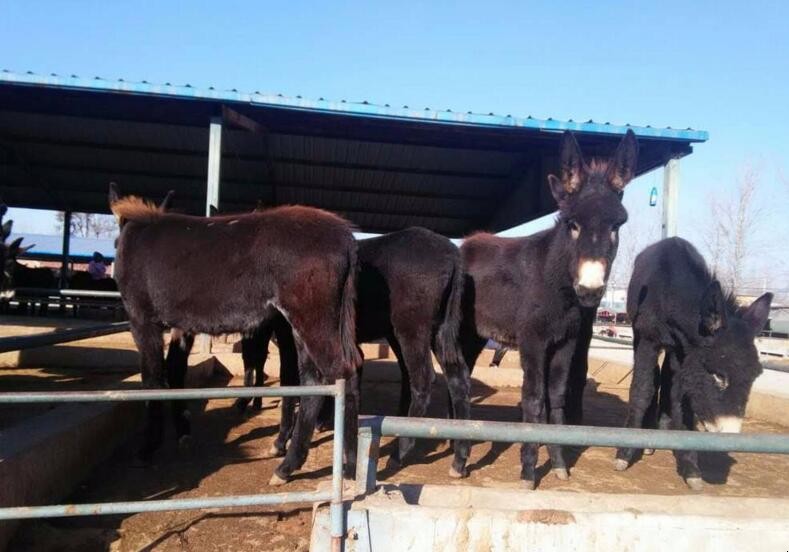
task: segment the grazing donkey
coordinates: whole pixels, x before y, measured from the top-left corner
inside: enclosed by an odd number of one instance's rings
[[[659,391],[660,424],[675,429],[693,429],[696,420],[704,430],[717,432],[739,432],[752,383],[762,371],[754,340],[767,321],[772,295],[767,292],[746,308],[737,307],[733,295],[724,296],[719,283],[710,272],[698,251],[688,242],[680,238],[668,238],[648,247],[637,256],[628,290],[627,310],[633,324],[634,340],[634,366],[626,427],[642,427],[647,411],[656,407],[655,401]],[[678,471],[691,489],[700,490],[702,482],[696,451],[675,451]],[[619,471],[626,470],[635,457],[636,449],[621,448],[617,452],[614,467]],[[658,366],[661,353],[664,357],[662,368]]]
[[[387,339],[396,355],[403,375],[399,414],[416,417],[423,416],[427,410],[435,374],[430,353],[434,352],[445,373],[453,412],[458,418],[468,419],[470,414],[469,377],[458,339],[461,315],[464,274],[458,249],[450,240],[423,228],[415,227],[377,237],[359,241],[359,264],[356,338],[358,342],[369,342],[383,338]],[[282,345],[284,336],[286,357],[282,357],[281,374],[283,384],[298,384],[292,354],[288,353],[287,340],[281,325],[262,329],[242,341],[245,367],[245,383],[251,384],[253,371],[258,373],[256,384],[261,384],[262,363],[259,356],[251,359],[250,351],[265,351],[273,329]],[[295,401],[282,401],[282,419],[279,435],[268,454],[282,456],[291,431]],[[469,445],[464,441],[456,441],[450,476],[457,478],[466,476]],[[396,467],[406,460],[415,448],[414,439],[400,437],[398,449],[390,456],[390,463]]]
[[[521,408],[523,422],[565,423],[565,407],[571,368],[580,336],[585,339],[586,309],[595,309],[603,295],[611,266],[617,251],[619,227],[627,221],[627,214],[621,202],[623,190],[633,177],[637,166],[638,144],[633,132],[629,130],[610,159],[585,162],[574,136],[568,132],[563,136],[560,156],[561,176],[548,175],[549,186],[559,208],[558,220],[553,228],[525,238],[504,238],[484,233],[471,236],[460,247],[467,273],[464,320],[460,330],[466,362],[472,368],[488,337],[505,346],[518,347],[524,373]],[[534,488],[538,443],[524,443],[521,450],[521,476],[528,488]],[[561,446],[548,446],[553,470],[559,479],[567,479],[568,473]]]
[[[294,337],[299,353],[299,375],[304,383],[332,383],[338,378],[348,378],[346,454],[350,462],[354,459],[358,400],[356,372],[361,362],[355,343],[356,245],[349,222],[322,210],[297,206],[283,207],[263,212],[212,218],[165,213],[158,207],[135,197],[120,198],[116,188],[110,185],[110,207],[122,226],[117,245],[116,276],[131,325],[131,331],[141,355],[143,383],[146,388],[165,387],[162,332],[166,327],[177,328],[189,335],[199,333],[216,334],[252,331],[280,311],[294,328]],[[304,398],[293,437],[285,459],[272,476],[272,483],[282,482],[305,462],[321,397]],[[149,405],[144,456],[149,456],[162,440],[162,403],[153,400]]]

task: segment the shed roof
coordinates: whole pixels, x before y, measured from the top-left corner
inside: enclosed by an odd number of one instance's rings
[[[556,208],[546,186],[546,174],[556,170],[559,136],[564,129],[574,131],[587,155],[608,155],[629,127],[638,135],[641,147],[638,175],[663,165],[669,159],[690,154],[692,143],[708,139],[705,131],[527,118],[317,99],[180,86],[0,71],[0,195],[12,206],[107,213],[107,182],[117,180],[124,192],[156,198],[175,188],[177,207],[196,214],[204,213],[209,119],[226,113],[228,108],[259,125],[260,133],[242,129],[227,118],[223,134],[220,208],[230,211],[251,210],[259,201],[266,205],[297,203],[325,208],[345,215],[366,232],[384,232],[418,224],[450,236],[460,236],[476,229],[503,230],[551,212]]]

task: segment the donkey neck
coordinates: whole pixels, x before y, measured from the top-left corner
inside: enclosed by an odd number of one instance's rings
[[[562,294],[569,290],[574,296],[573,287],[573,279],[569,270],[569,266],[571,259],[569,248],[572,243],[561,224],[557,223],[546,235],[547,253],[545,257],[545,261],[542,271],[543,280],[558,293]]]

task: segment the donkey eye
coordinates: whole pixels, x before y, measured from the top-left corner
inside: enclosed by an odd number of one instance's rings
[[[575,221],[571,220],[567,222],[568,229],[569,227],[571,234],[571,235],[573,239],[577,239],[579,237],[581,229],[580,225]]]
[[[729,384],[728,379],[724,376],[713,373],[712,376],[716,386],[722,391],[728,388]]]

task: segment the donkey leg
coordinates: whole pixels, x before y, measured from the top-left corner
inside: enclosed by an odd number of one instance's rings
[[[277,339],[280,352],[280,386],[300,386],[300,378],[299,357],[293,337],[292,329],[287,332],[277,333]],[[281,457],[286,454],[287,444],[293,434],[296,418],[297,397],[283,397],[280,404],[281,418],[278,434],[274,443],[266,454],[267,457]]]
[[[188,359],[194,340],[194,336],[190,334],[184,334],[181,330],[173,329],[166,359],[166,363],[168,384],[171,389],[182,389],[185,385],[185,377],[188,366]],[[191,432],[190,413],[184,401],[171,401],[171,410],[179,446],[185,446],[189,443]]]
[[[549,420],[551,424],[561,425],[565,424],[565,410],[568,391],[568,381],[574,355],[576,351],[576,341],[571,339],[556,349],[550,361],[548,376],[548,387],[547,392],[549,409]],[[549,456],[551,460],[552,470],[558,479],[565,480],[569,478],[562,445],[548,445]]]
[[[401,388],[398,406],[398,416],[404,417],[408,415],[412,400],[411,391],[411,381],[400,344],[395,336],[393,335],[388,337],[388,341],[396,357],[401,375]]]
[[[322,397],[311,396],[307,397],[301,397],[292,438],[289,444],[283,461],[276,469],[270,480],[269,485],[281,485],[288,481],[292,473],[303,465],[308,455],[311,439],[314,432],[315,424],[322,401]],[[299,379],[302,385],[313,385],[318,383],[317,371],[304,346],[299,341],[298,348]]]
[[[642,339],[637,331],[634,331],[634,365],[630,391],[628,412],[625,427],[632,428],[643,428],[645,414],[653,403],[656,390],[655,372],[660,348],[659,344],[650,340]],[[636,448],[618,448],[613,467],[618,471],[623,471],[629,467],[636,453]]]
[[[588,353],[593,332],[593,325],[596,309],[592,308],[581,308],[581,325],[579,334],[577,338],[569,375],[565,411],[566,423],[578,425],[583,424],[583,397],[588,375]]]
[[[271,322],[264,322],[255,329],[251,335],[242,337],[241,345],[244,368],[244,386],[249,387],[263,385],[263,367],[266,361],[268,353],[268,347],[273,330]],[[243,413],[250,402],[251,398],[240,398],[235,401],[235,407]],[[254,410],[259,410],[263,407],[261,397],[255,397],[252,401]]]
[[[476,331],[462,323],[460,334],[460,346],[462,353],[462,358],[464,361],[464,368],[463,373],[466,373],[470,384],[470,377],[477,359],[485,347],[487,340],[477,335]],[[455,420],[456,416],[454,401],[449,386],[448,389],[448,404],[449,406],[448,417]]]
[[[545,398],[545,344],[541,339],[534,337],[520,339],[520,352],[522,369],[524,373],[521,397],[522,421],[529,423],[546,423]],[[521,452],[521,478],[528,489],[534,489],[536,485],[536,466],[538,455],[539,443],[529,443],[522,443]]]
[[[675,450],[674,454],[677,464],[677,470],[691,490],[698,491],[703,490],[703,481],[701,471],[698,464],[698,451]],[[673,385],[671,389],[671,413],[670,428],[676,430],[694,430],[694,414],[688,402],[684,399],[680,385]],[[666,359],[668,365],[664,365],[664,370],[671,370],[671,363],[676,370],[678,366],[676,358],[673,352],[668,352]]]
[[[139,352],[141,360],[141,370],[143,387],[147,389],[165,388],[162,330],[158,325],[140,321],[131,321],[131,331]],[[140,452],[141,458],[146,462],[150,460],[154,452],[161,445],[163,433],[163,405],[161,401],[148,401],[146,407],[146,421],[143,446]]]
[[[404,363],[408,371],[410,384],[411,403],[408,410],[408,417],[423,417],[429,405],[431,388],[435,378],[435,374],[430,355],[430,346],[429,337],[425,340],[425,334],[418,332],[411,333],[410,328],[407,333],[399,331],[396,337],[402,351]],[[401,437],[398,441],[398,449],[390,458],[390,463],[396,466],[402,464],[413,451],[415,446],[415,439]]]

